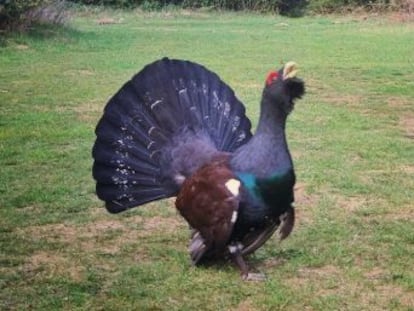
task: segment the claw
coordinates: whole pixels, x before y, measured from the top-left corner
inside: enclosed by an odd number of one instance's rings
[[[257,282],[266,280],[266,276],[264,274],[260,273],[253,273],[249,272],[249,268],[242,256],[242,252],[241,251],[244,247],[240,244],[232,244],[228,246],[232,259],[236,264],[240,270],[242,278],[245,281],[255,281]]]

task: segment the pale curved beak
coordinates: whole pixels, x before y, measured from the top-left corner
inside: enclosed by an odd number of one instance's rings
[[[292,61],[285,63],[285,65],[283,71],[283,80],[285,80],[289,78],[295,78],[298,71],[298,67],[296,63]]]

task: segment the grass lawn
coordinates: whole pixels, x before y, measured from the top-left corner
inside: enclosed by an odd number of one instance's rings
[[[0,310],[356,310],[414,310],[414,24],[401,24],[384,17],[310,17],[295,19],[248,14],[175,12],[146,14],[115,11],[77,12],[68,28],[36,28],[28,35],[16,35],[3,39],[0,56]],[[261,91],[267,71],[293,59],[301,66],[300,76],[307,82],[308,92],[289,119],[288,136],[296,167],[298,182],[296,191],[297,225],[292,236],[281,244],[273,239],[248,259],[251,265],[267,274],[268,280],[261,283],[242,282],[236,268],[229,264],[191,268],[187,251],[188,227],[174,210],[173,199],[155,203],[118,215],[109,215],[94,194],[94,182],[91,176],[91,148],[95,138],[94,128],[108,99],[135,73],[147,63],[164,56],[198,61],[216,72],[233,87],[246,106],[253,123],[257,122]]]

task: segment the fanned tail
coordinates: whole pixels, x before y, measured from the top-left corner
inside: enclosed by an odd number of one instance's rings
[[[97,183],[96,190],[98,197],[106,202],[107,209],[114,213],[152,201],[176,195],[183,179],[214,156],[217,151],[232,152],[251,138],[251,125],[245,114],[245,107],[235,96],[234,92],[217,75],[200,65],[190,62],[165,58],[148,65],[123,86],[109,101],[96,128],[96,141],[93,148],[94,163],[93,168],[93,175]]]

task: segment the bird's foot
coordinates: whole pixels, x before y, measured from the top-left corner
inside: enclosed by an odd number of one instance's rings
[[[266,278],[265,274],[261,273],[253,273],[249,272],[249,273],[242,275],[243,280],[246,281],[261,282],[266,280]]]
[[[257,282],[266,280],[266,276],[262,273],[255,273],[249,272],[249,268],[242,256],[242,252],[243,246],[240,244],[232,244],[228,247],[233,260],[237,265],[239,268],[241,272],[242,278],[244,281],[255,281]]]

